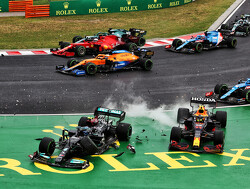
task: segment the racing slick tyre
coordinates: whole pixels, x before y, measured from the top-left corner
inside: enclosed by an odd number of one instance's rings
[[[80,40],[83,39],[81,36],[75,36],[74,38],[73,36],[72,42],[75,43]]]
[[[195,48],[195,52],[200,53],[202,51],[203,47],[204,46],[200,43],[194,43],[193,46]]]
[[[119,123],[119,124],[116,129],[116,134],[119,141],[129,141],[130,137],[131,139],[132,131],[132,126],[130,124],[126,123]]]
[[[56,144],[55,143],[54,139],[48,137],[44,137],[41,141],[39,145],[39,151],[40,153],[44,153],[48,156],[51,156],[53,153],[55,149]]]
[[[150,59],[143,58],[140,62],[140,65],[143,70],[150,71],[152,69],[153,65],[153,61]]]
[[[124,47],[125,49],[131,52],[139,48],[137,46],[135,43],[130,42],[124,45]]]
[[[244,26],[243,29],[246,37],[247,36],[249,35],[249,27],[248,26]]]
[[[180,123],[184,123],[184,120],[189,118],[190,117],[190,113],[188,108],[180,108],[178,109],[177,118],[177,122]]]
[[[85,55],[86,53],[86,48],[83,46],[76,46],[75,49],[75,53],[76,55],[81,57]]]
[[[215,116],[216,121],[219,121],[221,125],[221,128],[225,128],[227,123],[227,112],[223,111],[217,111],[215,115]]]
[[[89,155],[92,155],[96,153],[97,151],[98,153],[98,148],[94,142],[88,137],[90,136],[84,136],[80,141],[81,146],[84,148]]]
[[[69,69],[71,67],[74,66],[80,62],[78,60],[73,58],[74,59],[70,59],[67,61],[67,65]]]
[[[146,42],[146,39],[142,37],[140,38],[139,39],[137,43],[138,46],[144,46]]]
[[[62,49],[70,45],[70,43],[68,42],[61,42],[60,45],[61,50]]]
[[[178,39],[174,39],[172,43],[172,47],[176,48],[180,46],[181,44],[182,46],[182,40],[177,38]]]
[[[221,29],[226,30],[230,29],[228,28],[230,27],[226,24],[222,24],[221,27]]]
[[[86,74],[91,75],[92,75],[96,74],[97,70],[97,66],[93,63],[90,62],[88,63],[84,66],[84,70],[86,71]]]
[[[245,89],[243,92],[243,98],[245,98],[245,102],[248,103],[250,103],[250,90],[249,89]]]
[[[88,118],[86,117],[81,117],[78,123],[78,126],[84,127],[82,126],[87,126],[87,122]]]
[[[173,127],[171,130],[170,138],[170,142],[173,141],[175,141],[179,143],[181,141],[181,137],[182,129],[179,127]]]
[[[228,90],[228,86],[225,84],[217,84],[214,89],[214,93],[216,94],[220,94],[218,95],[221,96],[225,94]]]
[[[221,144],[223,147],[224,143],[224,132],[221,130],[215,130],[214,135],[214,141],[213,141],[215,146],[219,144]]]
[[[237,45],[237,39],[232,37],[229,37],[227,40],[227,46],[231,48],[235,48]]]

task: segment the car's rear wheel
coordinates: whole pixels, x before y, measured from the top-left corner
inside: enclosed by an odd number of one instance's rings
[[[90,155],[92,155],[96,153],[97,151],[98,153],[98,148],[94,142],[88,137],[90,136],[84,136],[80,141],[80,143],[84,150],[86,150],[86,152]]]
[[[86,74],[91,75],[95,75],[97,71],[97,66],[93,63],[90,62],[88,63],[84,66],[84,68],[86,72]]]
[[[86,48],[83,46],[76,46],[75,49],[75,53],[76,55],[81,57],[85,55],[86,53]]]
[[[235,48],[237,45],[237,39],[232,37],[229,37],[227,40],[227,46],[231,48]]]
[[[221,96],[225,94],[228,90],[228,86],[225,84],[217,84],[214,89],[214,93],[216,94],[220,94],[218,95]]]
[[[138,49],[137,45],[134,43],[130,42],[124,45],[125,49],[132,52],[133,51]]]
[[[140,37],[137,44],[139,45],[137,46],[144,46],[146,42],[146,39],[144,37]]]
[[[116,129],[116,132],[118,140],[123,141],[127,141],[131,138],[132,132],[132,126],[130,124],[126,123],[119,123],[119,124]]]
[[[88,118],[86,117],[81,117],[78,123],[78,126],[83,126],[81,127],[86,126],[87,126],[87,122]]]
[[[72,42],[75,43],[80,40],[83,39],[81,36],[75,36],[74,38],[73,36]]]
[[[74,59],[70,59],[67,61],[67,65],[69,69],[71,67],[74,66],[80,62],[78,60],[73,58]]]
[[[143,58],[140,62],[140,64],[141,68],[147,71],[150,71],[152,69],[153,65],[153,61],[150,59]]]
[[[178,39],[174,39],[172,43],[172,47],[176,48],[180,46],[181,44],[182,46],[182,40],[177,38]]]
[[[62,49],[70,45],[70,43],[68,42],[62,42],[60,45],[61,50]]]
[[[173,141],[180,142],[181,141],[181,137],[182,129],[179,127],[174,127],[171,129],[170,138],[170,142]]]
[[[248,103],[250,103],[250,90],[249,89],[245,89],[243,92],[243,98],[245,98],[245,101]]]
[[[56,144],[55,143],[54,139],[48,137],[44,137],[41,141],[39,145],[39,151],[40,153],[44,153],[49,156],[51,156],[53,153],[55,149]]]
[[[190,117],[190,113],[188,108],[180,108],[178,109],[177,118],[177,122],[180,123],[184,123],[184,120],[189,118]]]
[[[229,27],[227,24],[222,24],[221,26],[221,30],[222,29],[226,30],[230,28]]]
[[[221,144],[223,147],[224,143],[224,132],[221,130],[215,130],[214,135],[214,144],[215,146],[219,144]]]
[[[248,36],[249,34],[249,27],[248,26],[244,26],[243,29],[245,33],[245,36]]]
[[[222,128],[225,128],[227,123],[227,112],[223,111],[217,111],[215,116],[216,120],[220,122]]]

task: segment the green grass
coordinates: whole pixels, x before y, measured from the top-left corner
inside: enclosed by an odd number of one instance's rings
[[[206,30],[235,0],[196,0],[195,2],[182,6],[171,8],[154,10],[123,13],[100,14],[92,15],[69,16],[59,17],[50,17],[25,19],[24,17],[4,17],[0,18],[1,27],[0,28],[0,49],[11,49],[34,48],[51,48],[58,47],[58,41],[71,41],[74,35],[92,35],[100,31],[106,31],[110,28],[121,28],[128,29],[132,27],[147,30],[148,32],[146,36],[147,39],[154,38],[164,38],[202,31]]]

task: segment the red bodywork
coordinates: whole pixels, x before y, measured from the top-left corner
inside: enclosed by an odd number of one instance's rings
[[[122,40],[122,39],[114,35],[110,35],[106,36],[99,36],[99,39],[95,39],[91,41],[85,41],[78,43],[72,43],[68,46],[62,49],[56,50],[51,50],[51,51],[54,55],[65,56],[70,57],[75,56],[75,50],[74,50],[76,46],[81,46],[85,47],[87,52],[99,53],[104,51],[111,50],[118,46],[127,44]]]

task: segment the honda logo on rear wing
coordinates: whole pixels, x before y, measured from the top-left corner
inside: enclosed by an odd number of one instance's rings
[[[216,104],[216,100],[211,98],[196,97],[191,97],[190,103],[194,103],[207,104]]]

